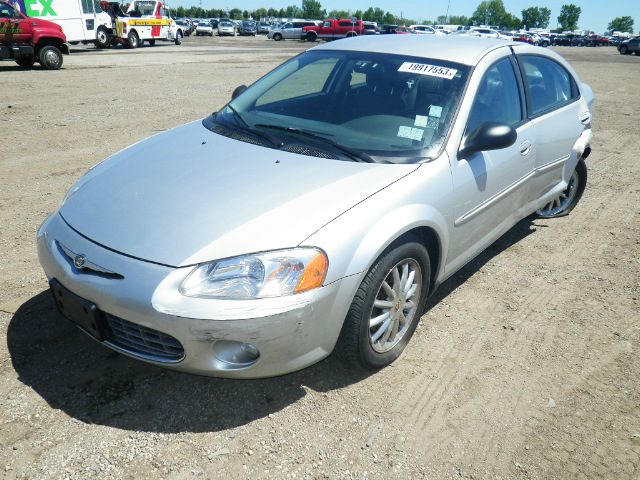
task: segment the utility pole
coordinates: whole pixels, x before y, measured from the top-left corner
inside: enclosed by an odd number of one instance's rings
[[[449,12],[451,0],[448,0],[446,13],[445,18],[445,23],[447,24],[451,23],[449,21]]]

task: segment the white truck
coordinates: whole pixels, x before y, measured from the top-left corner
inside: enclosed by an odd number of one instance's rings
[[[18,0],[21,11],[30,17],[51,21],[61,26],[69,43],[76,44],[81,42],[85,44],[93,43],[99,48],[104,48],[110,45],[113,33],[112,18],[102,9],[98,0]]]
[[[180,45],[184,36],[182,29],[171,17],[169,10],[164,2],[156,0],[135,0],[129,4],[126,13],[122,14],[122,12],[115,8],[111,10],[113,19],[114,31],[113,42],[121,43],[130,48],[136,48],[142,45],[146,40],[152,47],[157,40],[174,42],[176,45]]]

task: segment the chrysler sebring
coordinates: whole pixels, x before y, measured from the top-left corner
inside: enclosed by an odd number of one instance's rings
[[[137,143],[96,165],[71,188],[58,211],[47,218],[37,233],[38,252],[59,311],[97,341],[124,354],[154,364],[198,374],[243,378],[274,376],[309,366],[335,351],[351,365],[374,369],[393,363],[407,345],[426,306],[428,296],[443,282],[520,220],[532,214],[551,219],[568,214],[578,202],[586,185],[585,159],[590,152],[593,94],[564,59],[550,50],[503,40],[425,35],[421,36],[362,36],[321,45],[291,59],[248,87],[237,87],[230,102],[215,114]]]

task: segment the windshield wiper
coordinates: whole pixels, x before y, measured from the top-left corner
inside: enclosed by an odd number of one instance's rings
[[[266,133],[258,131],[253,128],[247,123],[236,109],[229,104],[228,103],[227,108],[233,113],[234,117],[237,121],[238,125],[236,128],[240,128],[248,131],[252,134],[266,140],[274,146],[278,148],[282,147],[283,142],[276,138]],[[223,122],[227,125],[230,125],[226,122]]]
[[[354,160],[369,163],[375,163],[375,161],[372,157],[365,153],[340,144],[326,137],[309,131],[296,128],[277,125],[263,124],[256,124],[255,127],[272,129],[286,132],[308,137],[321,142],[328,144],[342,152]]]

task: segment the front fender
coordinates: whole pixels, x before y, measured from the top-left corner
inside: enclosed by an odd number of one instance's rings
[[[442,276],[449,240],[449,230],[447,226],[451,224],[451,219],[447,217],[447,205],[451,202],[452,186],[447,156],[443,155],[438,160],[422,165],[418,169],[365,200],[340,216],[305,240],[301,245],[316,246],[321,248],[327,253],[329,260],[329,269],[325,283],[327,284],[348,276],[362,274],[367,271],[381,254],[391,243],[410,230],[421,227],[431,228],[438,238],[440,246],[440,258],[431,260],[437,261],[439,268],[433,281],[438,281]]]

